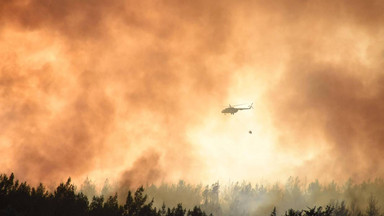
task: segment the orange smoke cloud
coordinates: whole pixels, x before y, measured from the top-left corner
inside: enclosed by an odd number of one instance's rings
[[[201,168],[201,164],[194,156],[193,146],[183,137],[188,126],[199,122],[200,114],[205,108],[201,101],[211,104],[224,98],[228,81],[227,69],[209,64],[212,60],[218,64],[226,60],[219,55],[225,47],[225,26],[220,26],[227,20],[223,13],[212,14],[210,9],[201,12],[199,7],[206,3],[190,3],[184,6],[176,1],[161,6],[153,2],[138,2],[70,1],[53,2],[49,1],[15,1],[1,3],[2,42],[1,47],[2,68],[1,73],[1,117],[2,127],[1,138],[4,151],[8,156],[1,161],[7,171],[14,171],[19,175],[34,181],[51,180],[56,181],[67,176],[81,176],[94,171],[106,178],[108,174],[127,173],[137,185],[138,180],[154,182],[158,176],[140,174],[141,170],[150,169],[154,166],[167,167],[170,179],[194,176],[193,171]],[[141,158],[146,158],[147,148],[160,152],[154,161],[143,163]],[[220,42],[213,39],[220,36]]]
[[[330,166],[338,167],[327,176],[331,179],[374,177],[383,175],[383,169],[375,164],[381,162],[383,133],[382,128],[382,45],[383,4],[376,1],[265,1],[217,2],[195,1],[166,1],[161,3],[154,1],[48,1],[26,0],[0,2],[0,124],[1,155],[7,155],[0,160],[4,172],[14,171],[17,175],[33,181],[55,181],[68,177],[82,177],[89,174],[100,177],[114,176],[124,183],[133,185],[182,179],[196,182],[218,178],[209,170],[221,170],[222,175],[246,178],[257,172],[258,177],[280,175],[310,175],[316,177]],[[238,99],[255,101],[255,113],[242,120],[241,113],[230,120],[219,115],[221,106]],[[252,139],[237,138],[243,129],[240,125],[259,128]],[[228,154],[232,161],[239,161],[238,166],[222,165]],[[269,163],[269,169],[249,171],[254,164],[263,167]],[[362,162],[357,166],[350,164],[355,158]],[[296,158],[294,163],[287,162],[286,158]],[[322,154],[327,155],[321,161],[316,159]],[[273,154],[277,159],[264,158]],[[246,174],[237,174],[242,168]],[[258,151],[260,155],[252,157]]]

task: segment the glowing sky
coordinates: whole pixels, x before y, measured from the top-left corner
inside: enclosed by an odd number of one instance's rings
[[[384,176],[384,76],[383,72],[384,44],[384,2],[376,0],[300,0],[210,1],[196,0],[138,1],[17,0],[0,2],[0,172],[15,172],[20,178],[35,182],[55,182],[71,176],[76,179],[83,179],[88,176],[102,183],[106,177],[131,186],[148,183],[173,182],[182,179],[193,183],[234,180],[284,180],[289,176],[326,180],[345,180],[350,177],[359,180]],[[220,112],[227,104],[252,103],[255,109],[240,111],[234,115],[224,115]]]

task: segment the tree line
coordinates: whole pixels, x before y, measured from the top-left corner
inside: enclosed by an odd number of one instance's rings
[[[290,210],[300,211],[303,216],[309,207],[322,206],[322,211],[328,206],[334,210],[332,214],[342,215],[357,216],[367,215],[372,216],[377,216],[384,215],[384,181],[379,178],[372,180],[367,180],[359,183],[355,183],[350,179],[343,183],[337,183],[333,182],[321,183],[317,180],[310,182],[303,182],[294,177],[289,177],[285,183],[270,183],[269,185],[257,184],[252,184],[248,182],[236,182],[224,184],[215,183],[211,185],[192,185],[182,181],[176,184],[168,184],[152,185],[146,186],[146,193],[149,198],[155,198],[154,206],[160,207],[163,202],[174,206],[178,202],[182,202],[184,206],[191,208],[195,205],[199,205],[202,210],[209,214],[211,213],[216,216],[265,215],[269,215],[274,207],[276,207],[276,215],[283,215]],[[349,211],[343,211],[339,208],[343,208]]]
[[[349,182],[340,189],[333,183],[323,187],[316,181],[309,184],[307,189],[303,190],[297,179],[290,179],[283,189],[275,185],[268,188],[261,185],[253,186],[247,183],[229,185],[220,190],[221,186],[218,182],[209,186],[203,187],[199,185],[193,186],[181,181],[176,185],[167,185],[140,187],[135,191],[128,191],[122,200],[122,191],[118,197],[118,193],[108,193],[96,194],[94,190],[91,197],[84,189],[95,188],[87,178],[79,193],[70,178],[65,182],[61,183],[49,192],[41,182],[38,187],[31,187],[27,183],[16,180],[14,174],[9,175],[1,174],[0,179],[0,216],[42,215],[107,216],[205,216],[209,215],[222,216],[226,215],[235,216],[249,215],[292,216],[384,216],[382,212],[384,183],[381,179],[373,182],[366,182],[356,185]],[[168,207],[163,203],[171,204],[172,208]],[[155,199],[161,200],[162,204],[160,205]],[[367,193],[371,193],[368,199]],[[341,199],[347,199],[347,203]],[[330,200],[325,204],[326,199]],[[378,198],[374,196],[373,191]]]
[[[88,199],[82,192],[76,192],[76,189],[70,178],[64,183],[60,183],[58,187],[52,192],[47,191],[44,185],[41,182],[38,187],[32,187],[25,182],[18,182],[13,173],[9,176],[2,174],[0,176],[0,215],[9,216],[39,216],[43,215],[47,216],[51,215],[60,216],[148,216],[204,216],[208,215],[197,206],[190,210],[186,210],[181,203],[172,208],[167,207],[163,204],[161,208],[152,207],[154,200],[148,200],[148,196],[144,192],[144,187],[139,187],[133,194],[130,190],[126,197],[126,202],[122,205],[119,204],[117,194],[106,198],[102,195],[93,197],[90,203]]]

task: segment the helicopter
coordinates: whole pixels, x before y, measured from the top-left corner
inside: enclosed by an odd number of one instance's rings
[[[250,106],[246,107],[235,107],[240,105],[237,105],[231,106],[229,103],[229,107],[226,108],[221,111],[221,113],[225,114],[229,113],[233,115],[240,110],[247,110],[253,108],[253,106],[252,108],[253,102]]]

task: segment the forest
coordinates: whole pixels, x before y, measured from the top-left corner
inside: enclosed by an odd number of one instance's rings
[[[339,185],[334,182],[324,185],[316,181],[307,184],[302,182],[297,178],[289,178],[285,184],[261,185],[244,182],[240,183],[236,182],[223,186],[218,182],[211,185],[191,185],[181,181],[176,184],[147,185],[139,187],[135,190],[126,190],[110,184],[107,180],[101,191],[96,191],[96,186],[90,179],[86,178],[79,188],[75,186],[70,178],[65,182],[60,183],[56,188],[49,189],[41,183],[36,187],[32,187],[26,182],[19,182],[13,173],[9,175],[0,174],[0,215],[45,215],[130,216],[172,216],[243,215],[326,216],[383,216],[382,210],[384,198],[384,181],[380,179],[355,184],[350,179],[344,185]]]

